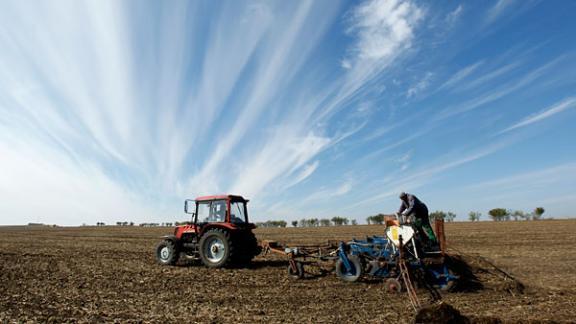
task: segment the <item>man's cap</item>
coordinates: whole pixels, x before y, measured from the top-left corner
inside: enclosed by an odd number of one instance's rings
[[[406,197],[407,195],[407,193],[405,192],[401,192],[399,196],[400,199],[401,197],[401,199]]]

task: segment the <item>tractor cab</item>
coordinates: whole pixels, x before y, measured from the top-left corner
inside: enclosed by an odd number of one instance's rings
[[[247,208],[247,204],[249,200],[245,199],[241,196],[229,195],[223,195],[219,196],[207,196],[199,197],[195,200],[185,200],[185,212],[192,215],[192,223],[199,227],[203,227],[208,224],[217,225],[222,225],[228,228],[241,227],[243,228],[248,227],[254,228],[254,225],[249,223]]]

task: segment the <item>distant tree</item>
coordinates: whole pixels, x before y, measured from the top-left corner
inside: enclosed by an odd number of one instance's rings
[[[352,225],[358,225],[357,222],[357,220],[356,219],[352,219],[351,224]]]
[[[545,212],[545,209],[542,207],[537,207],[533,212],[533,219],[536,220],[540,220],[542,216]]]
[[[348,224],[348,220],[349,219],[337,216],[331,219],[332,223],[336,226],[346,225]]]
[[[446,221],[451,222],[453,222],[456,216],[457,215],[452,212],[447,212],[445,217]]]
[[[299,226],[302,227],[307,227],[309,223],[307,219],[301,219],[299,222]]]
[[[479,221],[481,216],[481,213],[479,212],[473,212],[473,211],[469,213],[469,220],[474,222],[475,221]]]
[[[380,213],[379,214],[371,216],[372,224],[376,224],[381,225],[384,223],[384,217],[386,216]]]
[[[372,220],[372,216],[368,216],[366,219],[367,224],[370,225]]]
[[[509,211],[503,208],[496,208],[494,209],[493,209],[488,212],[494,221],[502,221],[508,219],[509,219]]]
[[[511,217],[516,221],[518,221],[520,219],[524,219],[526,218],[526,214],[522,211],[520,210],[516,210],[511,212],[510,213]]]
[[[297,227],[298,226],[298,222],[299,221],[295,220],[291,222],[291,224],[293,227]]]
[[[116,222],[117,227],[118,226],[121,226],[122,224],[122,222]]]
[[[329,226],[331,225],[331,221],[328,219],[320,219],[320,221],[319,221],[321,226],[325,226],[323,227]]]
[[[438,219],[446,219],[447,215],[445,212],[441,211],[437,211],[430,213],[429,218],[432,222],[433,222]]]

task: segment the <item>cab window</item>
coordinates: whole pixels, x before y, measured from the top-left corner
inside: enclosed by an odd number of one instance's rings
[[[198,220],[201,222],[224,222],[226,217],[226,200],[218,200],[220,201],[200,202],[198,206]]]
[[[246,221],[245,204],[244,202],[232,202],[230,207],[231,211],[230,210],[231,216],[231,222],[234,223],[243,223]]]

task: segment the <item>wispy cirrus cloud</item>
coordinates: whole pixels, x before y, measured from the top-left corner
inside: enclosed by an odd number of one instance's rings
[[[561,61],[565,58],[561,56],[544,64],[539,67],[534,69],[513,81],[508,81],[503,85],[495,90],[493,89],[457,105],[454,107],[449,107],[440,112],[437,116],[437,120],[441,120],[446,118],[465,113],[501,99],[515,92],[528,86],[546,74]]]
[[[487,11],[486,16],[486,23],[491,23],[493,22],[502,15],[513,6],[516,1],[517,0],[499,0]]]
[[[324,102],[325,106],[317,115],[316,119],[324,119],[332,115],[353,99],[363,94],[363,86],[365,86],[385,69],[412,48],[416,29],[424,16],[424,11],[411,0],[369,0],[361,3],[349,12],[347,21],[348,25],[347,33],[353,37],[353,42],[349,47],[346,55],[341,61],[341,65],[347,72],[342,79],[335,83],[335,88],[325,93],[334,96]]]
[[[459,4],[455,9],[449,12],[446,16],[445,21],[450,25],[452,25],[456,23],[464,12],[464,6],[461,4]]]
[[[551,117],[568,109],[576,106],[576,97],[571,97],[563,100],[537,113],[531,115],[525,118],[513,125],[499,132],[501,134],[523,127],[536,123]]]
[[[460,82],[469,76],[481,66],[484,62],[483,61],[479,61],[475,63],[467,66],[461,69],[454,74],[445,82],[440,86],[438,90],[440,90],[453,87],[460,84]]]
[[[509,191],[517,191],[518,189],[535,188],[546,189],[550,188],[550,186],[560,182],[574,182],[576,179],[576,163],[572,162],[548,167],[544,169],[534,170],[516,174],[509,176],[470,185],[463,188],[463,190],[468,190],[489,191],[496,190],[500,192]]]
[[[433,77],[433,73],[431,72],[426,72],[422,78],[408,89],[406,95],[407,98],[411,98],[426,90],[429,86]]]
[[[28,4],[15,1],[2,4],[0,43],[4,49],[0,55],[3,72],[0,76],[0,127],[6,131],[0,134],[19,134],[28,139],[22,145],[30,147],[50,146],[59,153],[44,156],[45,164],[64,167],[87,187],[89,183],[108,183],[106,191],[112,193],[125,192],[137,199],[154,202],[149,215],[158,215],[163,207],[177,203],[182,198],[204,193],[233,192],[262,197],[296,186],[312,176],[321,166],[318,155],[358,132],[367,124],[361,120],[337,126],[331,119],[364,90],[364,86],[410,47],[422,10],[411,1],[367,1],[350,10],[349,32],[355,40],[345,56],[353,65],[324,83],[301,77],[313,67],[315,76],[330,73],[333,67],[314,64],[319,44],[341,14],[339,5],[309,2],[289,3],[252,2],[246,5],[230,2],[209,4],[210,10],[197,3],[174,3],[154,12],[141,4],[109,1],[91,2],[64,2],[57,6],[46,4]],[[19,154],[15,151],[0,163],[16,167]],[[109,195],[94,193],[93,202],[97,205]],[[54,196],[56,204],[68,204],[67,198]],[[116,213],[109,213],[103,221],[111,221]],[[86,195],[75,200],[88,204]],[[50,187],[49,180],[41,183],[43,188]],[[80,165],[91,165],[89,173]]]
[[[446,154],[442,157],[424,164],[414,169],[411,173],[406,175],[402,174],[391,177],[385,181],[378,184],[379,188],[388,188],[385,190],[380,190],[376,194],[364,195],[369,197],[360,200],[345,208],[352,209],[360,206],[373,204],[396,196],[403,191],[412,191],[420,188],[432,182],[435,177],[449,173],[453,169],[469,164],[491,155],[509,146],[514,143],[515,139],[504,139],[463,153],[460,149],[457,154],[451,153]],[[402,161],[406,156],[401,158]]]

